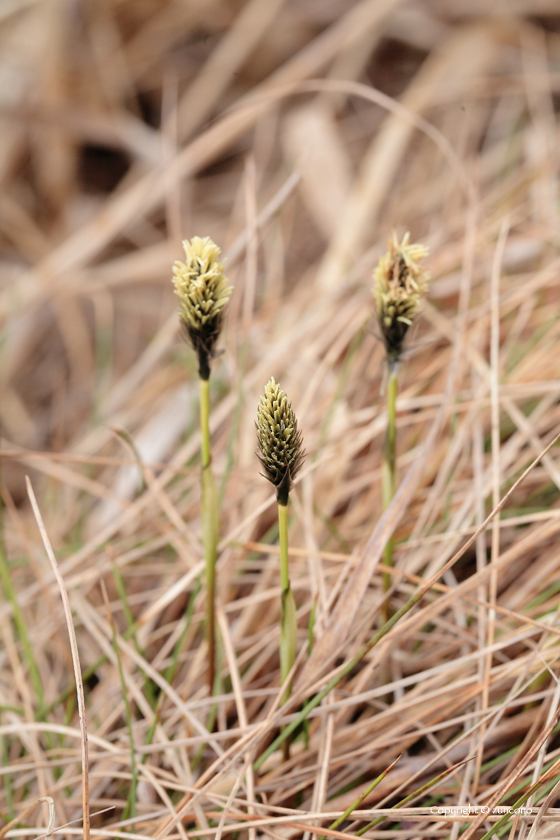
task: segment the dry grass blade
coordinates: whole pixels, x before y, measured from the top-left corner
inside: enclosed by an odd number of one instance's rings
[[[0,830],[0,840],[2,840],[10,830],[17,827],[20,823],[24,822],[42,802],[47,802],[49,813],[47,832],[43,836],[47,838],[52,835],[55,824],[55,812],[54,803],[51,797],[42,797],[28,804],[25,809],[16,817],[12,820],[6,823]]]
[[[537,813],[537,815],[532,825],[528,836],[528,840],[534,840],[537,835],[537,831],[548,809],[556,799],[560,785],[560,779],[553,787],[549,794],[544,799]]]
[[[72,612],[66,587],[58,569],[58,565],[38,506],[30,480],[26,478],[27,490],[35,518],[40,532],[44,547],[57,582],[63,604],[70,643],[76,688],[81,735],[82,777],[82,798],[83,832],[84,840],[89,840],[90,834],[88,744],[86,708],[77,640],[72,617]]]

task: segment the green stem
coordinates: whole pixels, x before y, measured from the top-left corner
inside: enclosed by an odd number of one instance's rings
[[[281,586],[282,592],[290,588],[289,569],[288,540],[288,506],[284,505],[278,504],[279,541],[280,557],[280,566]]]
[[[390,808],[396,810],[405,806],[417,797],[422,794],[462,766],[472,759],[468,759],[448,768],[438,775],[420,787],[404,798],[399,801],[394,805]],[[369,823],[360,829],[354,832],[355,836],[361,836],[375,827],[388,819],[388,815],[382,815]]]
[[[210,436],[209,420],[210,410],[209,379],[200,379],[200,420],[201,442],[202,490],[202,515],[203,539],[206,569],[207,603],[207,621],[208,657],[209,661],[208,678],[210,695],[214,692],[216,661],[215,600],[215,569],[219,536],[218,495],[211,467]]]
[[[121,602],[123,612],[127,625],[127,630],[129,630],[135,650],[141,657],[145,656],[139,644],[135,629],[135,622],[128,600],[126,593],[126,588],[118,564],[112,563],[112,571],[117,591],[118,596]],[[153,684],[144,671],[142,671],[144,682],[144,691],[152,709],[155,705],[154,688]]]
[[[504,814],[501,819],[496,822],[479,840],[489,840],[498,831],[509,822],[515,814],[515,811],[527,802],[530,798],[539,788],[544,783],[542,778],[536,782],[520,797],[510,806],[510,811]]]
[[[211,459],[210,444],[210,431],[209,427],[210,405],[210,398],[209,379],[199,379],[200,385],[200,420],[201,442],[201,462],[203,470],[210,466]]]
[[[297,624],[295,603],[290,585],[288,547],[288,506],[278,503],[281,591],[280,659],[281,677],[282,684],[285,688],[282,700],[282,704],[286,703],[291,693],[291,682],[287,684],[287,679],[296,659],[297,649]],[[289,758],[289,748],[290,742],[289,738],[285,740],[284,753],[285,758]]]
[[[128,688],[126,681],[118,642],[116,629],[112,615],[107,604],[107,607],[112,634],[112,641],[118,669],[122,695],[125,708],[125,720],[129,739],[131,770],[131,784],[127,799],[127,803],[123,811],[121,819],[125,820],[136,816],[136,802],[138,775],[135,755],[132,711],[129,699]],[[134,823],[129,829],[134,832]]]
[[[367,786],[364,790],[357,798],[346,810],[342,815],[329,825],[329,830],[336,830],[343,822],[347,820],[354,810],[357,810],[366,797],[380,784],[390,771],[398,759],[397,759]],[[320,840],[325,840],[325,838],[321,836]]]
[[[10,821],[15,818],[13,781],[12,776],[7,773],[4,777],[4,782],[5,796],[8,819]],[[10,750],[9,743],[7,738],[2,738],[2,767],[8,767],[10,763]]]
[[[396,473],[396,401],[398,388],[397,377],[398,369],[396,363],[389,363],[387,389],[387,429],[383,448],[382,471],[382,488],[383,510],[387,509],[391,503],[395,494],[397,478]],[[384,551],[384,562],[388,567],[393,567],[393,537],[391,536],[387,542]],[[387,599],[382,606],[381,625],[385,624],[389,619],[391,615],[390,603]],[[387,572],[383,572],[383,587],[384,593],[388,592],[391,586],[391,575]]]
[[[46,712],[42,683],[39,671],[35,658],[23,615],[21,610],[12,584],[7,561],[2,547],[0,547],[0,583],[6,598],[11,603],[13,619],[17,634],[22,645],[24,655],[28,668],[31,682],[38,705],[38,713],[41,719]]]

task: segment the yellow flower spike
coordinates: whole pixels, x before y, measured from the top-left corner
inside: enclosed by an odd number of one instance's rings
[[[224,311],[232,291],[223,270],[223,264],[219,261],[220,249],[209,237],[196,237],[183,241],[186,258],[185,264],[176,260],[173,270],[173,281],[176,294],[180,301],[180,317],[189,340],[199,359],[199,374],[202,379],[208,379],[210,375],[210,361],[215,353],[215,347],[221,331]]]

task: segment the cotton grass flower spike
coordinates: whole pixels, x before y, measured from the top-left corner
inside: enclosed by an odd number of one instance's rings
[[[389,251],[380,259],[374,274],[373,297],[389,363],[397,363],[401,355],[404,339],[418,311],[422,298],[428,290],[430,279],[428,272],[418,263],[429,255],[428,248],[421,244],[409,244],[410,235],[407,231],[400,244],[394,231],[392,239],[388,240]]]
[[[185,264],[176,260],[173,270],[173,280],[175,292],[180,301],[180,317],[190,342],[198,356],[200,378],[208,380],[210,375],[210,362],[215,352],[215,347],[221,331],[224,311],[232,291],[223,270],[223,264],[219,261],[220,249],[209,237],[196,237],[183,241],[186,258]]]
[[[207,606],[206,628],[208,643],[208,678],[210,695],[214,693],[216,672],[215,571],[219,538],[219,499],[211,466],[210,429],[209,423],[210,413],[210,362],[213,357],[222,326],[224,311],[232,291],[224,274],[222,264],[219,260],[220,248],[208,237],[201,238],[196,236],[183,242],[186,256],[186,263],[176,262],[173,269],[173,281],[176,294],[180,301],[180,318],[188,338],[198,357],[200,392],[200,419],[202,472],[201,481],[201,513],[206,570]]]
[[[288,504],[288,495],[294,479],[301,468],[305,456],[302,443],[302,433],[298,430],[296,417],[285,393],[272,377],[265,387],[265,392],[258,405],[257,424],[258,450],[257,454],[264,470],[265,477],[276,487],[278,503],[284,505]]]
[[[291,589],[289,573],[288,536],[288,502],[292,482],[301,468],[305,455],[302,444],[302,435],[297,426],[297,420],[286,395],[272,377],[265,387],[265,392],[258,405],[257,420],[258,456],[264,470],[264,475],[276,488],[279,532],[281,595],[280,657],[281,682],[284,687],[282,703],[286,702],[291,692],[291,683],[287,680],[296,658],[297,650],[297,623],[295,603]],[[289,759],[290,741],[288,737],[284,742],[284,757]]]
[[[427,292],[430,279],[428,272],[418,263],[429,255],[425,245],[409,243],[410,235],[407,231],[400,244],[394,231],[392,237],[388,242],[389,250],[380,260],[374,274],[373,296],[377,315],[385,347],[388,372],[387,383],[387,429],[383,448],[382,467],[382,492],[384,510],[390,505],[396,491],[397,482],[396,461],[396,403],[398,388],[398,364],[401,357],[405,337],[419,309],[423,295]],[[384,560],[386,565],[393,566],[393,540],[391,536],[385,547]],[[383,605],[380,618],[382,626],[391,618],[390,600],[386,599]],[[383,576],[384,591],[388,592],[391,585],[391,575],[387,571]]]

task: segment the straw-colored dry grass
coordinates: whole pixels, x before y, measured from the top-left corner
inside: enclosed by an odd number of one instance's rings
[[[484,834],[483,817],[434,814],[432,806],[511,804],[559,758],[560,463],[554,447],[513,492],[502,512],[415,607],[315,709],[287,764],[277,749],[257,772],[251,766],[290,715],[279,710],[279,571],[274,499],[255,458],[254,419],[258,397],[270,375],[280,382],[295,407],[309,456],[291,502],[291,578],[298,609],[300,651],[291,714],[375,633],[382,599],[380,556],[387,533],[396,527],[393,605],[396,610],[452,557],[533,459],[560,431],[560,287],[557,106],[560,81],[560,3],[519,0],[488,5],[477,0],[376,0],[205,2],[27,0],[0,8],[0,213],[2,349],[1,448],[6,558],[0,614],[0,739],[3,763],[0,812],[6,821],[22,814],[7,836],[39,836],[46,832],[48,797],[51,827],[75,821],[57,836],[82,834],[82,748],[70,644],[60,591],[32,512],[24,480],[29,475],[71,605],[84,683],[89,745],[89,805],[95,836],[287,838],[352,835],[369,820],[457,762],[472,759],[366,836],[408,838]],[[180,337],[170,272],[184,236],[210,235],[223,247],[234,292],[211,382],[214,467],[223,493],[218,587],[223,687],[212,732],[204,627],[195,359]],[[392,228],[430,246],[433,282],[399,376],[398,457],[401,490],[381,524],[380,456],[384,432],[383,351],[372,322],[371,273]],[[325,830],[401,752],[395,768],[336,832]],[[514,837],[527,838],[539,804],[560,778],[555,768],[536,793],[531,821],[510,821]],[[556,836],[551,811],[532,836]],[[313,653],[308,657],[308,628],[314,604]]]

